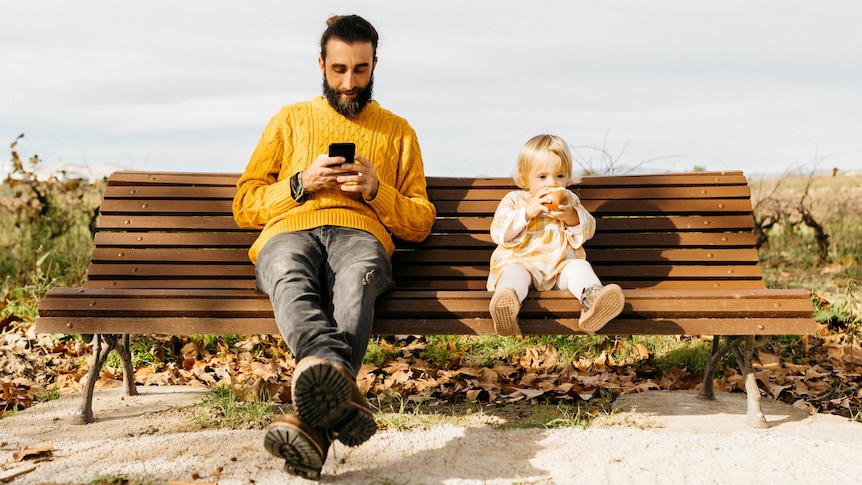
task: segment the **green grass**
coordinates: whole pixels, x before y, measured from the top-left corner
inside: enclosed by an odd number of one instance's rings
[[[702,339],[691,339],[679,342],[679,345],[673,348],[667,348],[655,358],[655,364],[658,371],[662,373],[672,368],[684,369],[692,373],[703,372],[706,368],[710,356],[712,344],[712,340]]]
[[[261,429],[268,425],[281,410],[281,406],[265,395],[249,399],[247,394],[234,387],[220,385],[212,388],[204,397],[194,415],[195,422],[203,427],[224,427],[234,429]]]
[[[99,475],[90,482],[91,485],[165,485],[169,482],[166,480],[161,480],[145,477],[133,477],[120,473],[110,473],[112,474]]]
[[[586,428],[598,422],[607,421],[615,412],[612,403],[613,398],[610,392],[604,392],[589,401],[581,401],[574,403],[553,403],[541,400],[491,404],[467,401],[458,403],[433,400],[421,401],[408,400],[396,393],[390,393],[373,397],[370,403],[375,412],[375,418],[381,428],[403,431],[414,429],[428,429],[435,426],[448,424],[460,426],[482,426],[489,425],[504,429],[521,428],[542,428],[579,427]]]
[[[534,351],[539,358],[548,358],[547,365],[553,364],[553,370],[562,370],[568,363],[583,360],[594,360],[606,354],[616,362],[635,362],[643,359],[639,346],[647,348],[661,371],[673,367],[684,368],[695,372],[704,370],[711,348],[711,338],[680,338],[676,336],[654,335],[612,336],[530,336],[505,337],[492,335],[429,335],[423,337],[425,344],[423,349],[419,351],[419,357],[439,368],[447,368],[454,364],[466,367],[488,367],[511,364],[513,359],[518,359]],[[401,356],[397,346],[386,345],[385,339],[379,338],[370,343],[365,362],[380,367],[387,359]]]
[[[8,417],[14,416],[18,411],[17,407],[12,407],[11,409],[7,407],[4,406],[3,408],[0,408],[0,420],[1,420]]]
[[[860,300],[857,294],[859,287],[859,282],[856,280],[849,280],[844,290],[836,300],[827,305],[822,301],[818,299],[814,299],[815,309],[814,318],[820,322],[829,325],[834,328],[850,329],[854,334],[858,334],[862,323],[862,316],[858,311]]]

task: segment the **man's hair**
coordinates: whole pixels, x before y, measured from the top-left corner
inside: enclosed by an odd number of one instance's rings
[[[335,38],[340,40],[348,44],[353,44],[359,42],[370,42],[372,45],[374,58],[377,57],[378,34],[376,30],[368,21],[357,15],[347,15],[345,16],[333,16],[326,20],[327,27],[323,33],[320,41],[321,53],[320,55],[322,59],[326,60],[326,46],[330,39]]]
[[[520,188],[528,190],[528,177],[538,159],[540,158],[544,159],[552,153],[559,156],[563,165],[564,170],[569,173],[570,179],[570,185],[581,183],[581,178],[573,174],[573,163],[571,153],[567,143],[559,136],[547,134],[535,136],[526,142],[519,155],[517,165],[514,181]]]

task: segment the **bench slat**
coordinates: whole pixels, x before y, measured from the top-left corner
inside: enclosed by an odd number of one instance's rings
[[[164,279],[140,279],[136,280],[112,278],[95,278],[85,283],[84,287],[88,289],[115,288],[140,289],[165,288],[178,289],[253,289],[255,285],[253,278],[243,279],[238,278],[228,279],[182,279],[178,278]],[[645,279],[624,282],[626,288],[677,289],[692,289],[697,288],[720,289],[757,289],[765,287],[762,281],[744,279],[730,280],[704,280],[700,281],[684,280],[657,280]],[[475,279],[471,280],[414,280],[410,282],[411,289],[468,290],[485,290],[486,285],[484,279]]]
[[[161,290],[91,290],[87,293],[75,289],[57,288],[50,291],[40,310],[41,331],[61,333],[90,333],[91,326],[112,320],[117,320],[117,333],[267,333],[273,326],[271,307],[265,295],[253,291]],[[734,334],[774,333],[777,325],[789,334],[813,333],[815,324],[810,318],[810,303],[804,290],[761,290],[746,291],[669,290],[626,290],[626,310],[602,333],[614,334],[616,327],[625,327],[625,334],[641,332],[647,334],[712,334],[715,324],[720,321],[723,329],[734,329]],[[377,304],[375,332],[392,333],[384,329],[398,321],[403,322],[396,333],[412,333],[409,328],[415,324],[415,333],[440,333],[446,328],[457,328],[457,333],[465,333],[464,323],[478,333],[493,333],[493,325],[488,317],[489,292],[393,291]],[[555,333],[563,327],[570,333],[574,332],[579,306],[576,301],[564,291],[530,292],[522,310],[521,325],[525,332]],[[180,324],[184,330],[194,319],[206,326],[200,331],[178,330]],[[145,325],[124,328],[127,321],[149,322]],[[74,321],[62,316],[69,312],[79,315]],[[712,321],[712,330],[704,330],[703,324]],[[237,324],[225,328],[227,320]]]
[[[736,248],[753,247],[754,241],[754,235],[750,233],[681,233],[635,234],[615,234],[597,233],[586,246],[587,252],[592,248],[664,248],[697,247]],[[493,247],[493,242],[489,234],[473,234],[469,235],[453,234],[440,235],[432,234],[420,245],[404,243],[400,246],[405,249],[428,248],[444,248],[459,249],[473,247]]]
[[[229,211],[235,191],[235,186],[202,187],[197,185],[156,186],[121,186],[111,185],[104,190],[105,212],[120,212],[140,210],[141,206],[135,202],[147,203],[153,210],[175,211],[168,202],[173,201],[175,206],[193,206],[196,200],[208,200],[214,204],[212,207],[203,209],[209,212],[213,210]],[[682,199],[690,200],[711,199],[748,199],[752,196],[747,186],[728,186],[717,185],[708,187],[645,186],[616,188],[610,187],[595,188],[575,186],[570,188],[583,200],[609,201],[614,200],[659,200]],[[429,187],[429,198],[438,202],[457,202],[467,200],[498,203],[508,192],[517,189],[511,182],[497,188],[485,189],[476,188],[467,190]]]
[[[671,233],[616,234],[598,233],[586,246],[587,250],[593,249],[624,248],[640,249],[649,248],[752,248],[754,243],[754,235],[750,233],[689,233],[685,232]],[[193,233],[175,232],[109,232],[103,231],[96,234],[95,243],[97,247],[198,247],[202,248],[237,247],[249,247],[257,237],[257,233],[247,232],[197,232]],[[481,247],[488,248],[495,247],[489,233],[462,234],[451,233],[447,234],[432,234],[422,244],[400,243],[400,250],[440,248],[460,249]]]
[[[152,278],[233,278],[254,277],[254,266],[246,264],[218,264],[144,263],[128,264],[92,264],[88,272],[89,278],[110,277],[123,275],[127,278],[143,279]],[[595,272],[603,279],[620,282],[628,280],[656,279],[714,280],[719,279],[760,279],[762,275],[758,266],[685,266],[668,264],[663,266],[611,265],[606,266],[594,265]],[[411,268],[395,267],[394,272],[396,281],[431,280],[487,279],[488,266],[453,266],[435,265],[423,267],[421,273],[417,274],[416,267]]]
[[[120,185],[152,185],[156,184],[173,185],[179,184],[200,186],[215,185],[228,186],[235,187],[240,174],[238,173],[230,173],[208,172],[204,173],[178,172],[150,172],[128,171],[117,171],[112,174],[109,179],[109,186]]]
[[[682,319],[671,320],[618,319],[608,324],[599,334],[604,335],[714,335],[719,328],[722,334],[735,335],[802,335],[815,333],[815,329],[809,317],[780,319],[771,318],[757,319]],[[177,335],[200,334],[229,334],[250,335],[279,333],[273,319],[226,318],[134,318],[130,317],[110,322],[112,332],[120,334],[158,334]],[[374,324],[373,333],[381,335],[439,335],[494,334],[493,322],[489,319],[438,320],[432,319],[399,319],[392,320],[377,319]],[[40,333],[73,333],[88,334],[105,332],[105,318],[71,317],[40,317]],[[521,319],[519,324],[524,335],[577,335],[577,319]]]
[[[264,294],[256,298],[196,298],[181,294],[163,298],[115,297],[101,298],[51,298],[41,311],[48,317],[70,311],[82,316],[112,318],[163,316],[167,318],[187,316],[217,318],[221,316],[230,317],[263,318],[272,317],[272,307]],[[700,298],[681,289],[673,298],[629,298],[620,318],[736,318],[743,312],[750,318],[779,318],[807,316],[808,306],[804,300],[783,298],[743,298],[725,291],[726,298],[720,299],[710,297]],[[435,298],[408,298],[402,290],[402,296],[383,299],[376,307],[377,318],[449,318],[489,318],[490,292],[471,292],[477,295],[472,298],[448,298],[442,294]],[[521,312],[522,318],[550,318],[578,317],[580,306],[571,295],[556,298],[544,296],[525,299]]]
[[[603,217],[600,213],[597,218],[597,227],[600,232],[661,231],[703,231],[707,232],[728,231],[750,231],[754,226],[750,215],[727,215],[647,216]],[[137,213],[102,213],[99,229],[104,230],[126,231],[140,229],[190,232],[198,230],[239,230],[235,223],[229,223],[233,216],[229,213],[212,212],[208,214],[194,213],[181,216],[162,213],[159,209],[145,214]],[[491,218],[469,217],[457,217],[455,218],[441,218],[435,221],[432,232],[437,233],[486,233],[490,230]],[[188,221],[197,221],[190,224],[176,225]],[[186,212],[179,208],[175,208],[175,212]]]
[[[610,187],[659,185],[668,186],[719,185],[736,185],[747,186],[748,182],[742,171],[728,171],[724,172],[700,172],[657,174],[600,175],[585,177],[580,185]],[[109,180],[109,185],[219,185],[234,186],[241,173],[197,172],[159,172],[117,171],[112,174]],[[457,188],[511,186],[513,181],[509,178],[495,177],[447,177],[435,176],[426,178],[428,187],[452,187]]]
[[[618,249],[598,249],[590,248],[588,253],[590,261],[595,265],[602,265],[606,263],[625,263],[648,264],[656,263],[685,264],[697,263],[704,264],[714,264],[747,262],[755,264],[759,261],[757,251],[752,248],[730,249],[645,249],[635,248],[622,251]],[[152,247],[96,247],[91,255],[93,264],[124,262],[128,263],[151,262],[227,263],[236,264],[250,264],[246,247],[226,247],[216,251],[202,251],[198,248],[174,247],[163,247],[156,245]],[[393,256],[396,264],[418,265],[455,264],[488,264],[492,251],[491,247],[482,249],[456,249],[441,251],[430,249],[419,251],[399,251]]]
[[[161,246],[170,247],[223,248],[249,248],[257,238],[258,234],[253,232],[208,232],[186,233],[172,232],[126,233],[101,231],[95,235],[94,240],[96,247],[157,247]]]

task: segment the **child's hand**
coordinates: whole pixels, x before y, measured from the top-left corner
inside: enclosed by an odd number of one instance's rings
[[[555,208],[562,207],[562,206],[554,204],[554,199],[550,193],[560,189],[553,187],[546,187],[539,190],[528,202],[526,210],[526,215],[529,220],[535,217],[540,213],[553,214]]]
[[[577,211],[572,205],[566,204],[568,205],[559,205],[557,211],[549,211],[548,213],[550,217],[562,221],[568,226],[576,226],[581,223]]]
[[[540,196],[534,196],[528,200],[527,205],[525,209],[526,214],[525,215],[528,221],[536,217],[542,213],[548,213],[548,209],[543,205],[544,201],[544,198]]]
[[[544,205],[549,216],[562,222],[569,226],[575,226],[581,223],[577,211],[575,207],[579,204],[579,200],[577,196],[567,192],[561,200],[565,203],[557,205],[555,209],[553,204],[549,204],[551,198],[550,193],[553,189],[549,188],[538,191],[537,196]]]

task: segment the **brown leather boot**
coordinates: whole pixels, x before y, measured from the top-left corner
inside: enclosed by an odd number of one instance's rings
[[[301,418],[311,425],[331,431],[334,438],[349,446],[356,446],[366,441],[377,432],[377,428],[373,413],[366,399],[359,390],[354,377],[342,366],[316,356],[308,356],[299,362],[294,373],[292,386],[293,401]]]
[[[276,418],[268,427],[264,441],[264,447],[270,454],[285,460],[285,472],[312,480],[319,480],[322,467],[324,463],[331,443],[326,434],[325,430],[315,428],[305,423],[295,414],[285,414]]]

